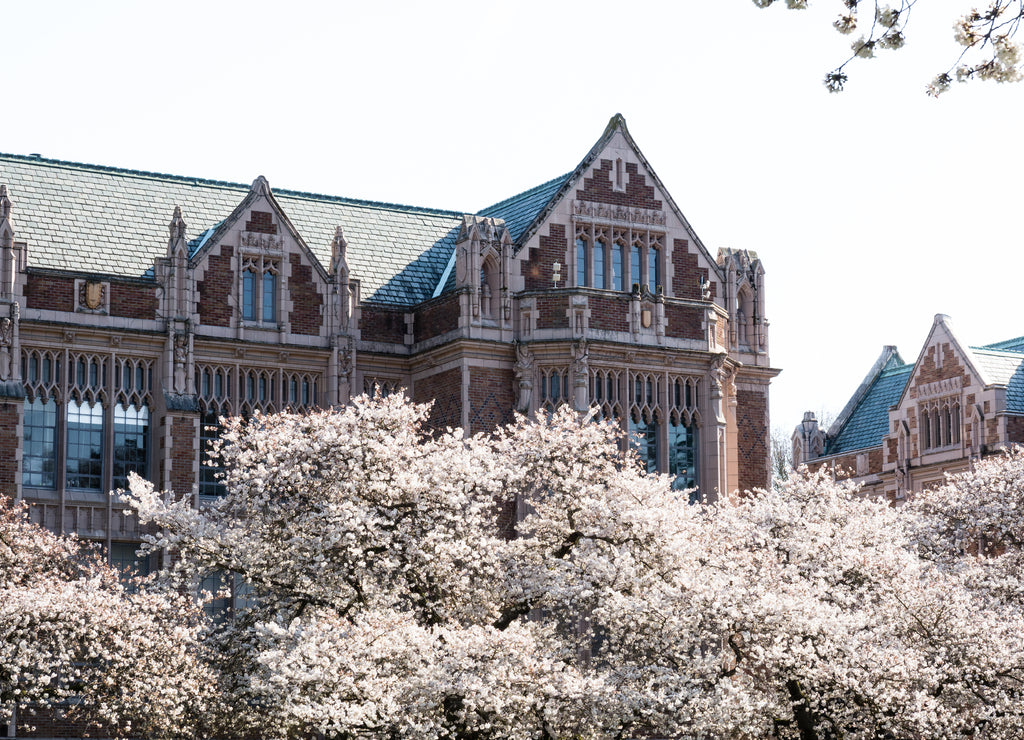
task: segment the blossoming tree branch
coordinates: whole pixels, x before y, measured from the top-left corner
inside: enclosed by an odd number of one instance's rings
[[[962,49],[958,58],[948,68],[936,75],[927,88],[928,94],[936,97],[947,91],[954,79],[962,82],[974,79],[1008,82],[1020,81],[1022,74],[1022,60],[1020,43],[1014,39],[1024,17],[1024,0],[989,0],[981,8],[972,6],[953,23],[953,36]],[[832,26],[841,34],[858,36],[851,42],[851,56],[825,76],[824,83],[831,93],[841,91],[848,79],[845,67],[856,58],[873,58],[879,51],[901,49],[906,42],[906,32],[913,8],[919,0],[899,0],[895,7],[876,0],[836,0],[840,9]],[[784,0],[788,9],[807,9],[811,0]],[[752,0],[763,9],[781,0]]]

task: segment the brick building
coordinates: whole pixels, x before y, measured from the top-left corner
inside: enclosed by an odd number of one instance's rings
[[[965,470],[973,459],[1000,451],[1015,443],[1024,443],[1024,337],[983,346],[969,346],[956,337],[948,317],[939,313],[915,362],[905,363],[894,346],[887,346],[830,429],[821,429],[813,413],[808,411],[792,435],[794,465],[830,466],[840,476],[861,482],[866,491],[899,500],[943,481],[945,473]]]
[[[218,416],[335,406],[364,391],[404,389],[415,401],[434,401],[431,424],[486,432],[518,411],[534,413],[564,402],[616,418],[651,470],[665,471],[706,493],[765,485],[768,479],[768,387],[771,380],[762,264],[752,252],[722,250],[712,258],[635,144],[618,115],[574,171],[472,214],[271,189],[263,176],[247,186],[12,155],[0,155],[0,492],[29,503],[33,521],[103,543],[115,562],[132,560],[139,532],[111,490],[124,485],[129,470],[199,502],[222,493],[213,469],[204,464],[203,450],[215,435]]]

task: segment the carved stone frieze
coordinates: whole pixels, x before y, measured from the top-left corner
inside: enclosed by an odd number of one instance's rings
[[[266,254],[282,254],[284,245],[284,237],[271,234],[244,231],[240,233],[240,247],[244,252]]]
[[[572,201],[572,207],[573,221],[600,221],[625,225],[666,226],[666,211],[610,205],[587,201]]]

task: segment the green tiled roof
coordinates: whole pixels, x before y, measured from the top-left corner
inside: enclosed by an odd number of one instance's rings
[[[481,210],[477,215],[499,218],[504,219],[513,241],[517,242],[526,230],[572,174],[568,173]]]
[[[1000,350],[1004,351],[1024,353],[1024,336],[998,342],[978,348],[979,349],[983,349]]]
[[[894,357],[878,375],[855,409],[837,434],[829,441],[826,454],[840,454],[879,445],[884,435],[888,432],[888,409],[898,401],[912,373],[913,365],[901,363]]]
[[[165,255],[168,238],[168,226],[175,206],[181,206],[190,242],[197,247],[204,233],[228,217],[250,191],[247,185],[81,164],[0,153],[0,183],[8,185],[16,240],[28,243],[30,267],[135,278],[152,279],[154,259]],[[331,242],[337,225],[343,226],[348,244],[348,259],[352,276],[360,280],[363,300],[409,306],[430,298],[452,252],[462,213],[276,189],[273,194],[317,259],[325,266],[330,264]]]

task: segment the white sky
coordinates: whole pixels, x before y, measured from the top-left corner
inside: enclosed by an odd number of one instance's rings
[[[896,344],[909,362],[916,358],[936,312],[949,314],[962,341],[982,344],[1023,334],[1019,259],[1024,85],[960,84],[938,101],[924,96],[925,83],[956,59],[952,22],[970,0],[928,0],[915,7],[905,49],[852,65],[846,93],[829,96],[820,80],[847,56],[850,40],[829,28],[839,2],[812,0],[809,11],[758,10],[750,0],[443,2],[79,2],[7,2],[1,8],[0,151],[241,182],[263,173],[275,187],[467,211],[478,209],[571,170],[597,140],[611,115],[621,111],[644,154],[713,255],[720,246],[756,250],[765,264],[772,364],[783,369],[772,389],[772,425],[790,431],[806,409],[837,414],[886,344]]]

